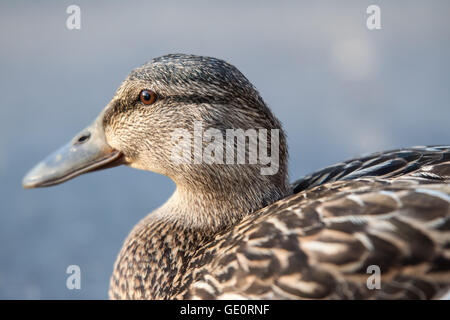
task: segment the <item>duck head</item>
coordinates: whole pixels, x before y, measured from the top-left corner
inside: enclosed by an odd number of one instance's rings
[[[254,186],[273,194],[277,199],[289,190],[287,179],[287,150],[285,137],[279,121],[275,118],[254,87],[238,69],[220,59],[190,55],[176,54],[159,57],[132,71],[117,90],[113,98],[93,123],[78,134],[66,145],[49,156],[30,171],[23,180],[23,187],[30,188],[51,186],[64,182],[81,174],[122,164],[163,174],[174,180],[178,188],[194,189],[198,191],[241,189],[247,193],[259,193]],[[174,163],[174,149],[179,148],[180,137],[174,139],[174,132],[184,132],[191,135],[193,143],[199,132],[195,132],[196,125],[201,127],[201,134],[210,129],[226,138],[226,129],[241,129],[246,132],[250,129],[278,130],[278,150],[274,150],[270,134],[267,134],[269,154],[278,153],[276,169],[272,174],[261,174],[261,170],[267,163],[249,163],[198,161],[198,153],[204,153],[214,139],[200,139],[201,149],[191,148],[192,153],[188,155],[189,162]],[[213,154],[226,153],[225,143],[223,148],[213,148]],[[247,147],[244,152],[247,160],[250,155]],[[233,141],[232,146],[237,147],[237,142]]]

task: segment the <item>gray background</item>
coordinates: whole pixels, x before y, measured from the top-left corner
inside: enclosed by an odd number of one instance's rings
[[[57,187],[35,190],[22,190],[20,181],[28,169],[91,122],[106,104],[129,71],[154,57],[168,53],[191,53],[222,58],[237,66],[254,84],[287,129],[290,148],[290,174],[292,180],[321,167],[367,152],[416,145],[450,143],[450,109],[449,72],[450,42],[449,1],[359,1],[293,1],[289,2],[235,1],[184,1],[179,3],[148,1],[1,1],[0,9],[0,298],[107,298],[107,289],[113,263],[124,239],[134,224],[147,213],[164,202],[174,190],[174,184],[163,176],[122,167],[83,176]],[[381,6],[382,30],[370,31],[366,28],[366,7],[373,2]],[[82,273],[82,289],[70,291],[65,288],[66,268],[71,264],[80,265]],[[81,31],[66,30],[66,7],[74,3],[81,7]]]

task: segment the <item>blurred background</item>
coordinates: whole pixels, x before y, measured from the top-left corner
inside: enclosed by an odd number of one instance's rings
[[[169,53],[190,53],[221,58],[235,65],[249,78],[284,125],[288,134],[290,151],[290,177],[294,180],[314,170],[364,153],[408,146],[450,143],[450,36],[450,1],[362,1],[221,1],[75,1],[1,1],[0,7],[0,299],[106,299],[113,264],[124,239],[135,223],[166,200],[176,187],[168,178],[147,172],[121,167],[85,175],[57,187],[23,191],[20,181],[27,170],[91,122],[108,102],[121,82],[132,69],[155,57]],[[66,267],[73,264],[81,267],[81,290],[67,290],[66,285]],[[381,7],[381,30],[368,31],[366,9],[372,3]],[[81,30],[68,30],[66,8],[74,3],[81,8]]]

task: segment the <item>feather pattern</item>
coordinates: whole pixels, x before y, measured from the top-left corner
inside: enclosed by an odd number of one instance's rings
[[[359,299],[366,298],[389,299],[430,299],[449,289],[450,277],[450,184],[450,147],[417,148],[379,153],[327,168],[298,181],[293,188],[297,193],[261,210],[253,216],[249,217],[231,232],[226,232],[210,247],[216,258],[195,273],[192,284],[183,296],[191,298],[214,298],[321,299]],[[381,271],[381,289],[369,289],[367,285],[369,266],[378,266]],[[206,248],[198,252],[198,256],[205,255]],[[308,189],[300,191],[302,185],[309,185]]]
[[[237,225],[223,231],[212,240],[208,239],[183,261],[183,272],[178,268],[161,298],[206,299],[426,299],[438,297],[448,291],[450,284],[450,147],[445,146],[418,147],[375,154],[352,160],[326,168],[297,181],[293,186],[295,193],[264,208],[245,218]],[[380,288],[370,289],[368,285],[370,265],[380,269]],[[139,294],[125,298],[144,298],[147,292],[151,292],[144,281],[138,284],[143,289],[130,291]],[[119,292],[126,292],[112,285],[112,297],[124,298]],[[201,243],[201,239],[191,239],[192,242]]]

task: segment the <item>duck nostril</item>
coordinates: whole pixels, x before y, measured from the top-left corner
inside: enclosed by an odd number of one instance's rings
[[[87,133],[83,133],[77,140],[75,144],[81,144],[85,142],[90,138],[91,135],[88,131]]]

